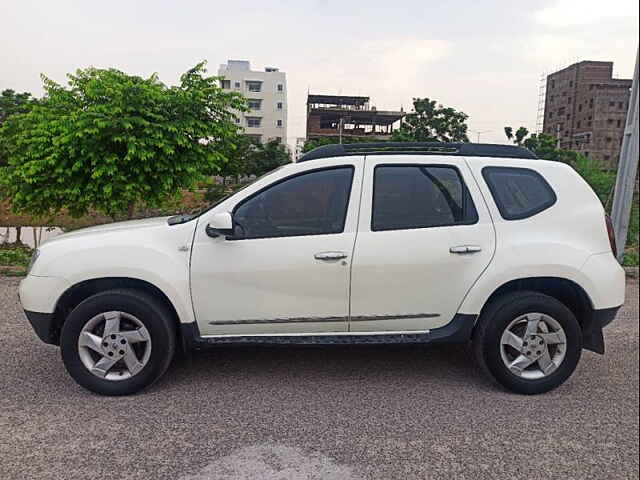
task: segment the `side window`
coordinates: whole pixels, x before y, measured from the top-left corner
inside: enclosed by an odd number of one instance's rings
[[[329,234],[340,233],[344,228],[353,174],[353,167],[341,167],[314,171],[289,178],[266,188],[238,205],[234,212],[234,226],[237,237],[245,239]]]
[[[554,205],[557,199],[554,191],[544,178],[536,171],[524,168],[502,167],[485,167],[482,171],[483,176],[491,192],[502,217],[507,220],[516,220],[530,217]]]
[[[375,167],[372,220],[372,231],[423,228],[477,223],[478,219],[477,212],[469,193],[457,169],[453,167],[443,166],[427,166],[411,165],[403,166],[388,165]]]

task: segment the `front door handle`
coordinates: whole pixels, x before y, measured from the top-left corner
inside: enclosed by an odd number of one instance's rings
[[[449,249],[450,253],[459,254],[467,254],[476,253],[482,251],[482,247],[475,245],[463,245],[461,246],[456,246],[452,247]]]
[[[314,254],[314,258],[318,260],[329,261],[334,260],[338,260],[342,259],[347,258],[348,254],[346,252],[334,251],[329,251],[327,252],[321,252]]]

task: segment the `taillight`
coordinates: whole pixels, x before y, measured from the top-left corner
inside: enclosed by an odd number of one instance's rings
[[[609,215],[605,215],[605,219],[606,223],[607,231],[613,255],[617,258],[617,248],[616,244],[615,233],[612,221]]]

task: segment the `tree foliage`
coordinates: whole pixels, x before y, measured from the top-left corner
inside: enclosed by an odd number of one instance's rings
[[[234,177],[237,179],[242,176],[260,176],[280,166],[291,162],[290,154],[286,146],[276,140],[272,140],[264,144],[253,141],[247,136],[243,135],[233,144],[230,144],[225,151],[226,160],[222,165],[221,169],[217,174],[223,178]]]
[[[2,124],[9,116],[21,113],[26,113],[30,110],[32,105],[36,101],[29,92],[18,93],[10,89],[5,89],[0,94],[0,124]]]
[[[519,127],[514,137],[513,128],[509,126],[504,128],[505,134],[509,140],[513,140],[514,143],[519,146],[522,146],[524,140],[529,133],[528,129],[524,127]]]
[[[468,128],[466,122],[469,116],[452,108],[440,105],[434,100],[427,98],[414,98],[412,112],[406,115],[400,128],[392,133],[392,141],[427,142],[468,142],[467,132]]]
[[[504,129],[506,137],[518,145],[527,148],[536,154],[540,158],[548,160],[559,161],[570,164],[575,164],[578,159],[579,153],[572,150],[561,149],[557,147],[557,139],[550,135],[542,133],[529,135],[529,131],[524,127],[519,127],[514,136],[512,127],[506,126]]]
[[[514,138],[512,127],[507,126],[504,131],[508,139],[513,139],[516,144],[526,147],[542,159],[562,162],[571,165],[590,185],[599,197],[605,206],[609,206],[616,179],[616,173],[606,169],[603,164],[576,151],[557,148],[557,139],[550,135],[542,133],[528,136],[528,131],[524,126],[518,129]]]
[[[260,176],[278,167],[291,162],[290,154],[286,146],[278,141],[274,140],[263,144],[256,145],[249,156],[247,168],[247,175],[253,175]]]
[[[27,112],[9,116],[0,128],[0,139],[6,146],[9,165],[0,172],[0,180],[15,212],[46,216],[66,209],[75,217],[94,209],[112,217],[129,212],[135,204],[151,207],[157,206],[181,189],[190,187],[206,173],[219,171],[225,160],[223,151],[237,140],[238,133],[232,111],[245,109],[244,100],[238,94],[224,92],[219,86],[219,78],[206,76],[205,63],[200,63],[181,76],[179,85],[169,87],[159,81],[155,74],[147,78],[129,75],[118,70],[90,68],[68,75],[68,86],[60,85],[43,76],[45,96]]]
[[[0,126],[9,117],[13,115],[25,113],[29,111],[36,100],[28,92],[18,93],[10,89],[5,89],[0,94]],[[0,138],[0,167],[6,166],[8,153],[1,137]]]

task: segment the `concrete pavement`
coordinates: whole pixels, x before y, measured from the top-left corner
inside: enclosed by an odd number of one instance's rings
[[[177,361],[158,384],[143,394],[122,399],[95,396],[76,385],[63,368],[58,349],[39,342],[18,306],[16,279],[0,278],[0,479],[66,478],[143,479],[353,479],[525,478],[534,479],[638,478],[639,427],[638,284],[629,284],[627,305],[605,332],[608,353],[603,357],[586,351],[574,376],[556,391],[536,397],[517,396],[500,389],[479,375],[465,346],[404,347],[274,348],[229,348],[196,356],[192,365]]]

